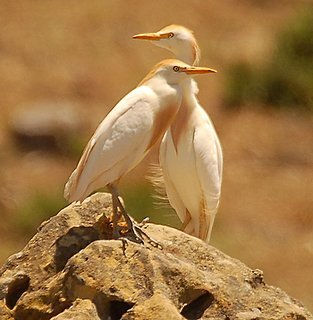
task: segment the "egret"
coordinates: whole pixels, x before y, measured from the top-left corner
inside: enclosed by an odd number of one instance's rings
[[[85,148],[76,168],[69,178],[64,191],[65,198],[71,202],[83,200],[92,192],[102,187],[107,187],[112,196],[113,216],[113,236],[116,238],[121,237],[117,228],[117,222],[121,213],[125,220],[129,233],[135,242],[143,243],[143,235],[147,236],[127,213],[119,197],[117,189],[117,184],[121,178],[138,164],[142,160],[152,147],[164,134],[180,107],[182,95],[181,83],[187,78],[194,74],[201,74],[215,72],[214,69],[190,66],[178,60],[170,59],[158,63],[147,75],[134,90],[130,92],[111,110],[98,127]]]
[[[221,145],[211,119],[202,107],[197,99],[198,88],[196,82],[189,78],[182,83],[183,92],[181,106],[174,120],[162,139],[160,148],[159,161],[162,172],[166,193],[170,204],[175,210],[182,223],[182,230],[201,239],[209,242],[216,213],[218,209],[221,191],[223,158]],[[192,31],[182,26],[176,25],[170,25],[157,32],[134,35],[133,39],[151,40],[153,44],[166,49],[175,54],[177,58],[191,65],[198,65],[200,58],[200,49]]]

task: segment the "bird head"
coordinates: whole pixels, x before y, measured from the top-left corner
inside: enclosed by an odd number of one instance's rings
[[[185,80],[188,77],[200,74],[216,73],[217,71],[213,69],[205,67],[201,67],[191,66],[179,60],[175,59],[166,59],[155,65],[145,78],[140,82],[139,86],[144,84],[154,77],[161,77],[165,79],[169,84],[178,84]]]
[[[176,55],[179,59],[189,64],[193,65],[198,65],[200,58],[200,50],[192,31],[182,26],[178,25],[170,25],[163,28],[159,31],[154,33],[145,33],[134,35],[132,39],[150,40],[154,44],[158,46],[166,49],[170,51]]]

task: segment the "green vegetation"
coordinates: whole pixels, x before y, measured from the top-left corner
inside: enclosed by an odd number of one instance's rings
[[[61,193],[44,193],[40,191],[36,191],[18,208],[14,216],[14,222],[16,226],[22,233],[30,235],[35,233],[40,224],[45,220],[54,215],[58,213],[59,210],[66,206],[66,202]]]
[[[268,64],[258,68],[242,62],[231,66],[227,75],[226,84],[225,102],[228,107],[235,109],[251,103],[269,105],[276,108],[287,108],[296,107],[301,110],[306,111],[313,111],[313,7],[309,7],[289,23],[278,35],[275,50]]]
[[[68,204],[64,199],[61,191],[53,194],[36,191],[19,207],[14,215],[14,223],[21,233],[28,235],[33,235],[43,221],[56,214]],[[152,197],[153,189],[148,183],[141,183],[126,187],[122,195],[128,211],[137,221],[142,221],[145,217],[149,216],[151,222],[164,224],[176,227],[180,227],[180,223],[174,211],[168,206],[161,206],[155,205],[156,200]]]
[[[161,202],[154,198],[153,195],[155,192],[152,186],[146,183],[142,183],[138,184],[135,184],[130,187],[126,188],[125,192],[122,195],[128,211],[137,221],[142,221],[147,215],[150,219],[150,222],[167,225],[175,227],[180,227],[180,223],[178,218],[176,214],[173,209],[172,210],[168,204],[167,206],[163,203],[157,204],[155,203]]]
[[[88,140],[87,140],[80,135],[72,135],[74,134],[70,135],[65,139],[64,139],[58,143],[59,148],[61,152],[69,158],[76,159],[80,157],[81,156],[84,149],[88,142]]]

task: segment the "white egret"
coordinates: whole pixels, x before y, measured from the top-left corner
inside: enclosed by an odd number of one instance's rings
[[[181,106],[173,122],[161,141],[159,161],[162,171],[167,196],[171,205],[175,210],[183,224],[182,229],[186,232],[206,241],[210,240],[214,219],[218,208],[221,191],[223,159],[221,145],[211,120],[196,98],[198,91],[196,81],[187,78],[182,84],[183,94]],[[191,65],[198,65],[200,58],[200,50],[192,31],[182,26],[176,25],[170,25],[155,33],[146,33],[133,36],[134,39],[151,40],[153,44],[166,49],[175,54],[177,58]]]
[[[117,229],[118,209],[124,217],[130,234],[135,241],[143,243],[142,235],[146,235],[132,220],[126,212],[119,198],[116,186],[119,180],[142,160],[156,142],[165,132],[174,118],[180,106],[182,94],[181,83],[192,74],[216,72],[210,68],[193,67],[173,58],[161,62],[154,67],[135,89],[129,93],[115,106],[98,127],[88,143],[76,167],[65,186],[64,197],[70,201],[81,201],[98,188],[106,186],[112,195],[113,211],[113,234],[117,239],[120,235]]]

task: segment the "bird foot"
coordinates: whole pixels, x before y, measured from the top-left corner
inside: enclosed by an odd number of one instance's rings
[[[127,239],[126,239],[122,237],[118,238],[120,239],[122,243],[122,248],[123,254],[126,258],[126,246],[128,246],[128,244]]]
[[[114,229],[113,227],[112,235],[113,239],[122,241],[123,249],[124,252],[127,244],[127,240],[135,242],[135,243],[144,244],[146,240],[151,246],[162,248],[162,246],[155,240],[148,236],[146,232],[142,230],[142,228],[149,220],[149,218],[145,218],[142,222],[138,224],[131,218],[130,217],[131,223],[131,224],[129,228],[127,226],[125,222],[120,222],[118,223],[116,228]]]
[[[155,247],[162,248],[162,246],[156,241],[148,236],[146,232],[142,230],[143,225],[149,220],[146,217],[141,224],[137,224],[129,215],[126,211],[120,197],[119,196],[116,188],[112,184],[107,186],[112,195],[113,215],[113,234],[114,230],[119,233],[120,237],[128,238],[129,240],[140,244],[144,244],[146,238],[148,243]],[[127,231],[121,234],[117,229],[118,224],[118,220],[122,215],[127,226]]]
[[[142,228],[149,218],[145,218],[141,223],[137,224],[133,218],[129,217],[129,223],[128,230],[125,234],[124,237],[132,241],[140,244],[144,244],[146,242],[145,241],[154,247],[158,248],[163,249],[160,243],[159,243],[148,235]]]
[[[149,217],[145,217],[138,225],[140,226],[138,227],[142,227],[145,226],[148,222],[149,224],[150,218]]]
[[[142,241],[143,244],[144,242],[144,238],[146,238],[148,243],[154,247],[156,248],[163,249],[162,245],[158,242],[152,238],[144,231],[142,229],[140,225],[135,225],[134,227],[136,231],[136,232],[139,236]]]

